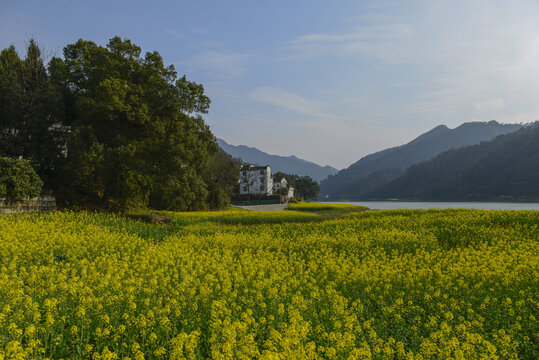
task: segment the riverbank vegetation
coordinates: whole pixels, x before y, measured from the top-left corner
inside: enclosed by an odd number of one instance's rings
[[[107,214],[56,212],[0,217],[0,358],[151,359],[259,358],[264,359],[307,358],[318,359],[535,359],[539,349],[539,267],[539,211],[425,210],[351,211],[331,205],[299,204],[297,211],[271,212],[230,211],[185,213],[167,212],[170,224],[154,225]],[[330,220],[323,211],[342,212]]]
[[[294,188],[294,197],[300,200],[316,200],[318,196],[320,189],[319,184],[310,177],[305,175],[306,176],[301,176],[292,174],[288,174],[281,172],[277,172],[274,176],[274,181],[279,181],[284,178],[286,181],[288,186]]]

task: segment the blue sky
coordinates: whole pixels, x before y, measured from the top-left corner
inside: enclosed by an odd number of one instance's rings
[[[189,79],[203,84],[213,104],[206,118],[215,135],[232,144],[245,144],[273,154],[294,155],[320,164],[343,168],[367,154],[404,143],[442,123],[452,128],[464,122],[496,120],[507,123],[536,121],[539,116],[539,2],[522,0],[388,1],[327,1],[309,0],[287,1],[134,1],[120,0],[98,1],[24,1],[0,0],[0,48],[14,44],[20,52],[30,38],[35,38],[48,55],[61,55],[63,46],[82,38],[104,45],[114,35],[128,38],[147,51],[158,50],[167,64],[174,64],[179,74],[186,74]]]

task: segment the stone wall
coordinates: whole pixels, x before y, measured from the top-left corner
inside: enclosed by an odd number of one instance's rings
[[[3,198],[0,198],[0,214],[19,213],[27,212],[44,211],[51,211],[56,210],[56,202],[54,197],[38,197],[34,198],[21,201],[10,202]]]

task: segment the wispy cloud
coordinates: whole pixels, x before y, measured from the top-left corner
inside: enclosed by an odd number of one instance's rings
[[[367,56],[392,63],[404,61],[408,58],[405,42],[413,36],[415,31],[413,27],[405,24],[394,23],[396,24],[382,24],[357,27],[352,31],[341,33],[316,33],[303,35],[291,41],[290,46],[291,57],[313,57],[324,55],[340,56],[344,57],[357,56]]]
[[[492,98],[494,99],[490,99],[473,103],[474,109],[479,113],[487,113],[503,109],[507,106],[506,102],[503,99],[499,98]]]
[[[185,52],[192,54],[188,58],[175,62],[175,65],[179,65],[188,72],[194,73],[195,72],[202,73],[203,77],[218,80],[245,75],[249,67],[249,61],[253,58],[256,53],[254,50],[242,51],[237,51],[231,48],[226,42],[217,40],[215,35],[210,27],[195,26],[191,26],[181,30],[164,30],[165,34],[177,39],[179,47],[185,48]]]
[[[505,60],[492,61],[485,56],[477,53],[473,59],[456,58],[439,59],[439,64],[444,66],[446,73],[435,76],[429,80],[428,85],[429,90],[418,94],[415,101],[408,105],[405,110],[409,113],[436,116],[440,115],[457,117],[461,116],[478,119],[496,119],[504,121],[532,121],[539,116],[539,105],[535,100],[539,92],[539,84],[537,80],[539,76],[539,34],[521,41],[513,56]],[[474,43],[468,43],[465,50],[469,52],[473,51]]]
[[[328,106],[328,105],[321,102],[310,100],[297,94],[276,88],[268,87],[259,87],[250,92],[250,97],[256,101],[272,105],[293,111],[294,112],[319,118],[329,120],[350,120],[351,118],[338,115],[322,110]]]
[[[186,66],[190,72],[203,72],[215,78],[219,79],[245,75],[248,70],[248,60],[254,56],[254,52],[236,52],[218,49],[205,49],[189,59],[180,63],[181,65]]]
[[[353,32],[337,34],[331,33],[322,33],[310,34],[301,36],[293,41],[295,43],[335,43],[348,42],[356,40],[388,40],[408,38],[413,34],[413,30],[410,26],[401,24],[390,24],[386,25],[378,25],[359,27]]]
[[[390,7],[394,7],[400,4],[399,3],[398,1],[386,1],[378,0],[380,1],[376,1],[369,3],[368,2],[365,6],[366,9],[385,9]]]
[[[221,93],[209,92],[215,98],[213,111],[217,114],[220,108],[228,108],[227,120],[215,120],[216,128],[241,142],[245,133],[271,148],[271,142],[280,139],[288,150],[295,141],[284,141],[281,129],[267,129],[267,122],[278,117],[280,126],[293,130],[302,129],[304,138],[292,152],[320,158],[337,165],[386,146],[398,145],[441,123],[454,127],[465,121],[494,119],[504,122],[528,122],[539,118],[539,39],[539,2],[531,0],[512,2],[459,1],[450,3],[413,0],[405,5],[375,1],[347,14],[338,22],[319,23],[296,27],[297,32],[286,39],[279,37],[267,42],[249,43],[242,41],[241,47],[231,47],[224,44],[201,44],[189,62],[189,69],[203,72],[206,77],[229,84],[234,81],[242,84],[235,89],[238,98],[230,99],[230,85],[223,85]],[[321,139],[342,150],[331,156],[318,146]],[[280,134],[266,141],[268,133]],[[245,88],[255,88],[245,96]],[[342,160],[344,152],[350,159]],[[234,51],[247,48],[251,51]]]

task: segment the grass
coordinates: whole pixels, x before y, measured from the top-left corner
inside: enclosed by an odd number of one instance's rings
[[[306,212],[314,213],[318,214],[326,219],[338,218],[344,215],[352,213],[362,212],[368,210],[367,207],[349,204],[326,203],[308,202],[300,202],[298,203],[289,204],[289,208],[290,210]]]

